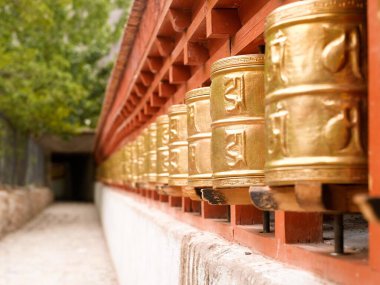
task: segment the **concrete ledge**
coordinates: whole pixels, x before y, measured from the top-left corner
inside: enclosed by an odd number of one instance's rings
[[[121,285],[134,284],[160,284],[164,285],[177,284],[183,285],[198,284],[220,285],[247,284],[329,284],[326,280],[322,280],[310,273],[290,267],[254,252],[247,248],[229,242],[211,233],[202,231],[178,221],[164,213],[134,199],[133,195],[96,183],[96,202],[101,218],[105,234]]]
[[[11,189],[0,189],[0,238],[7,233],[11,232],[19,228],[39,213],[51,203],[53,199],[52,192],[47,188],[30,187],[25,188]]]

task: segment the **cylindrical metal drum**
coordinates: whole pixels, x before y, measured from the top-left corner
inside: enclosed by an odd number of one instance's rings
[[[131,144],[129,143],[125,145],[124,144],[123,151],[123,171],[124,183],[126,184],[130,184],[132,179],[131,162]]]
[[[144,151],[143,170],[143,182],[148,182],[149,170],[149,150],[150,144],[149,139],[150,141],[149,132],[149,127],[148,127],[144,129],[142,135],[143,133],[144,141]]]
[[[157,118],[157,183],[167,184],[169,176],[169,141],[169,119],[168,115],[162,115]]]
[[[210,87],[204,87],[191,90],[186,95],[185,102],[187,106],[187,120],[188,142],[188,185],[194,187],[212,187],[211,149],[211,127],[210,104]]]
[[[146,131],[145,129],[144,132],[140,134],[137,138],[137,149],[138,161],[137,170],[138,176],[137,183],[141,183],[140,184],[144,182],[145,164],[145,140],[144,136]]]
[[[187,108],[185,104],[181,104],[177,105],[172,105],[169,109],[168,115],[169,117],[169,177],[168,184],[171,186],[186,186],[188,177],[188,153],[187,130]]]
[[[218,60],[211,66],[211,107],[212,129],[212,154],[211,159],[213,174],[213,188],[249,187],[251,185],[262,185],[264,181],[263,173],[265,152],[264,131],[264,55],[246,55],[230,57]]]
[[[147,169],[147,176],[148,182],[153,183],[157,182],[157,123],[153,123],[149,126],[148,131],[148,149],[150,150],[146,153]]]
[[[366,75],[367,71],[366,46],[366,9],[364,0],[312,0],[286,5],[274,11],[268,16],[265,28],[266,50],[265,74],[266,136],[267,144],[265,174],[267,185],[288,185],[300,181],[317,181],[323,183],[367,183],[367,145],[366,140],[367,92]]]
[[[131,178],[132,186],[134,187],[138,181],[138,159],[137,144],[137,140],[136,140],[131,143],[131,162],[132,160],[131,167],[132,176]]]

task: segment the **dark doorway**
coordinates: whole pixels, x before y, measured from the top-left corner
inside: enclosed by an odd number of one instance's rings
[[[94,162],[91,154],[84,153],[76,154],[53,153],[51,158],[52,162],[52,186],[56,200],[77,201],[87,201],[85,202],[93,201],[93,195],[94,167]]]

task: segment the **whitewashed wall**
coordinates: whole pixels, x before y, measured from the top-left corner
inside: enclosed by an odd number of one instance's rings
[[[108,244],[121,285],[169,285],[173,284],[188,285],[201,285],[292,284],[329,284],[326,280],[321,280],[309,273],[291,268],[253,252],[247,248],[238,245],[232,244],[213,234],[201,231],[178,221],[158,210],[150,208],[146,204],[138,202],[128,194],[96,183],[96,202],[100,215]]]

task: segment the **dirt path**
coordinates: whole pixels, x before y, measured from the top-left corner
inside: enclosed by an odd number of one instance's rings
[[[0,285],[99,285],[117,285],[116,276],[109,255],[101,227],[95,208],[92,204],[66,203],[55,203],[21,229],[4,237],[0,242]]]

